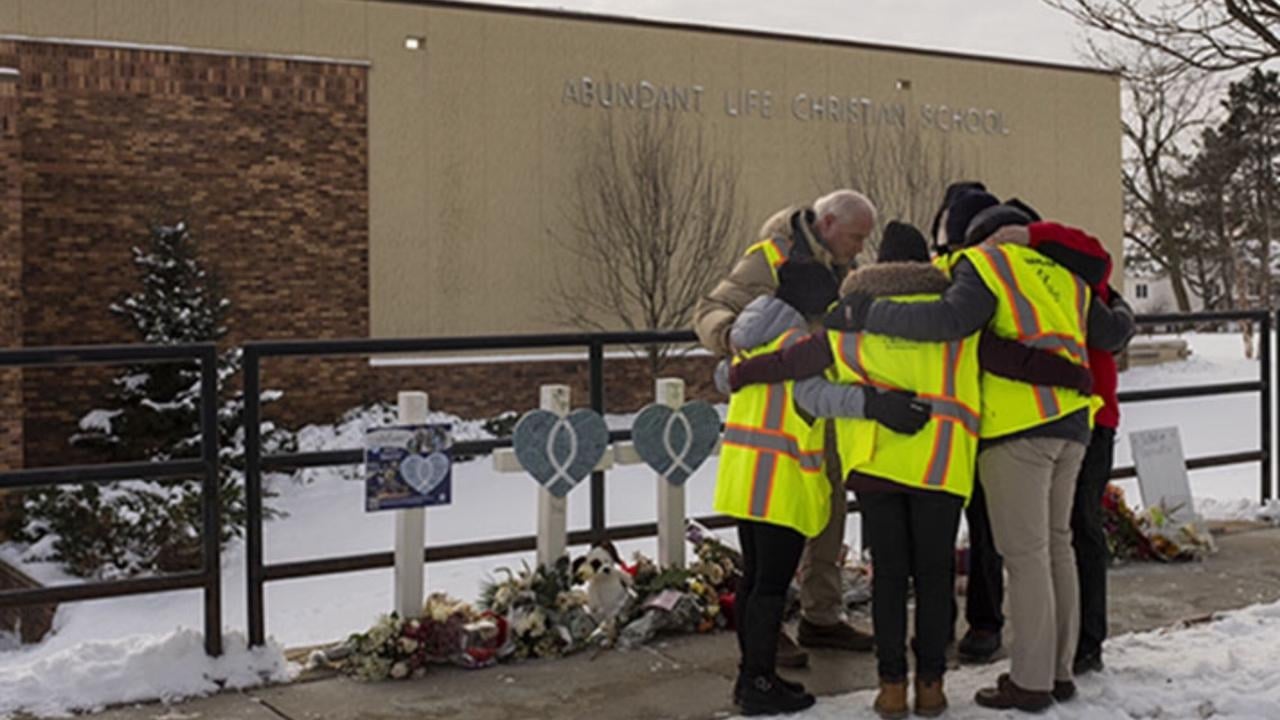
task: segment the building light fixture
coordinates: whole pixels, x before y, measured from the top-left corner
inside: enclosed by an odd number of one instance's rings
[[[900,91],[910,90],[912,86],[912,81],[909,79],[898,79],[896,82],[896,89]]]
[[[422,50],[425,46],[425,37],[417,36],[406,36],[404,42],[404,47],[409,50]]]

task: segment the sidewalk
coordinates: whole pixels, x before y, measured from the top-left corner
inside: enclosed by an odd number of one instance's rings
[[[99,720],[195,720],[199,719],[290,720],[378,720],[466,718],[470,720],[589,717],[594,719],[709,718],[733,715],[729,694],[736,669],[736,642],[730,633],[707,636],[681,637],[630,652],[610,651],[578,655],[558,661],[535,661],[475,671],[444,668],[419,681],[371,684],[354,682],[344,677],[330,677],[236,694],[230,693],[173,706],[152,705],[116,709],[92,716]],[[1280,599],[1280,529],[1235,528],[1218,538],[1219,553],[1204,563],[1176,565],[1130,564],[1113,569],[1109,577],[1112,595],[1111,630],[1113,634],[1145,630],[1203,618],[1214,612]],[[875,686],[874,662],[871,655],[820,651],[811,653],[810,669],[788,674],[821,695],[840,694]]]

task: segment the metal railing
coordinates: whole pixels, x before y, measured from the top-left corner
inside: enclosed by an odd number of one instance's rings
[[[463,338],[254,342],[244,346],[248,526],[246,530],[246,548],[249,638],[252,646],[265,641],[265,584],[271,581],[360,571],[394,566],[392,551],[265,564],[263,560],[263,517],[261,472],[268,470],[282,471],[313,467],[361,464],[364,449],[355,449],[262,456],[258,428],[260,419],[261,361],[267,357],[307,357],[560,348],[587,348],[590,407],[604,413],[604,350],[605,346],[696,343],[694,333],[676,332],[492,336]],[[590,528],[569,533],[569,544],[587,543],[602,538],[625,540],[657,535],[657,523],[607,526],[605,514],[605,472],[595,472],[590,483]],[[1257,391],[1263,399],[1270,397],[1270,375],[1264,370],[1256,381],[1121,392],[1120,402],[1128,403]],[[428,547],[423,550],[425,563],[535,550],[536,538],[530,535]],[[1271,406],[1263,401],[1260,450],[1191,458],[1186,464],[1193,469],[1252,462],[1262,462],[1262,499],[1271,498]],[[1262,326],[1260,368],[1271,367],[1271,315],[1265,312],[1142,316],[1139,324],[1249,320]],[[453,447],[457,454],[480,454],[511,445],[510,438],[456,443]],[[730,527],[733,519],[715,515],[695,518],[710,528]],[[1113,478],[1136,477],[1133,466],[1114,469]],[[630,440],[630,430],[611,431],[611,441]],[[849,512],[857,511],[856,500],[847,503]]]
[[[1271,370],[1272,366],[1272,340],[1273,314],[1267,311],[1226,311],[1183,314],[1158,314],[1138,316],[1139,326],[1217,322],[1248,322],[1257,324],[1259,336],[1258,364],[1259,374],[1258,380],[1173,387],[1121,392],[1118,397],[1121,404],[1244,393],[1258,393],[1260,400],[1260,440],[1258,449],[1254,450],[1188,458],[1186,464],[1188,469],[1200,469],[1255,462],[1260,463],[1260,499],[1265,503],[1273,497],[1272,481],[1273,473],[1272,463],[1274,440],[1272,431],[1273,419]],[[1111,477],[1115,479],[1137,477],[1136,467],[1131,466],[1113,469]],[[1280,396],[1273,399],[1280,404]]]
[[[202,478],[202,558],[200,570],[158,576],[0,592],[0,607],[15,607],[157,593],[196,588],[203,588],[205,649],[211,657],[222,653],[221,609],[219,469],[217,423],[217,349],[213,343],[162,346],[88,346],[0,349],[0,368],[9,368],[181,362],[196,361],[200,369],[200,426],[201,450],[199,459],[181,459],[158,462],[128,462],[32,468],[0,472],[0,490],[29,489],[69,484],[102,483],[131,479],[167,479],[185,477]]]
[[[679,345],[696,342],[691,332],[644,332],[415,339],[373,339],[251,342],[244,346],[243,362],[247,522],[246,549],[249,639],[252,646],[265,642],[265,584],[271,581],[359,571],[394,566],[392,551],[266,564],[263,560],[263,471],[361,464],[363,448],[262,456],[261,442],[261,362],[267,357],[330,357],[420,353],[561,348],[586,348],[590,408],[605,413],[605,346]],[[0,472],[0,490],[142,478],[203,477],[202,569],[163,576],[0,592],[0,607],[42,604],[203,588],[206,649],[212,656],[221,653],[221,626],[218,480],[216,347],[210,343],[175,346],[96,346],[0,350],[0,368],[73,365],[199,361],[201,376],[201,457],[197,459],[38,468]],[[1249,320],[1260,328],[1258,380],[1122,392],[1119,401],[1129,403],[1241,393],[1257,393],[1261,399],[1259,449],[1191,458],[1186,466],[1196,469],[1255,462],[1261,463],[1260,497],[1264,502],[1272,497],[1273,424],[1271,398],[1272,316],[1264,311],[1142,316],[1141,325]],[[590,484],[590,528],[569,533],[569,544],[580,544],[606,537],[617,540],[655,536],[657,523],[611,526],[607,525],[605,472],[594,472]],[[536,538],[528,535],[423,548],[424,563],[535,550]],[[455,443],[458,454],[483,454],[511,444],[510,438]],[[729,527],[734,521],[721,515],[696,518],[711,528]],[[1134,467],[1115,468],[1112,478],[1134,477]],[[611,431],[611,441],[630,440],[630,430]],[[848,502],[847,510],[856,511],[856,502]]]

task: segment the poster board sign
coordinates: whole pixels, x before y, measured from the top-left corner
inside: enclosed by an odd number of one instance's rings
[[[1188,478],[1184,454],[1177,426],[1130,432],[1129,437],[1144,505],[1148,507],[1162,507],[1171,519],[1180,523],[1198,522]]]
[[[366,486],[366,511],[448,505],[451,501],[452,468],[450,424],[426,424],[407,426],[390,426],[370,429],[366,433],[364,454]]]

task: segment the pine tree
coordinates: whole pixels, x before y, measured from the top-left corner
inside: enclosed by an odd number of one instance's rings
[[[103,486],[63,486],[32,494],[26,501],[26,524],[19,537],[33,543],[53,536],[51,559],[58,560],[76,574],[103,576],[129,575],[141,571],[191,569],[200,564],[202,490],[200,478],[159,481],[130,481]],[[83,415],[71,445],[97,451],[114,461],[165,460],[200,456],[200,371],[193,362],[133,365],[113,380],[106,406]],[[147,248],[134,248],[133,257],[141,288],[109,308],[145,343],[162,345],[217,341],[226,335],[224,320],[231,306],[217,277],[202,266],[195,241],[184,224],[154,228]],[[243,398],[226,390],[240,367],[240,352],[234,349],[219,356],[217,375],[220,401],[217,414],[220,455],[221,542],[241,533],[246,518],[243,485]],[[266,451],[293,446],[292,436],[266,422],[261,430]],[[279,398],[279,392],[264,392],[264,403]]]

